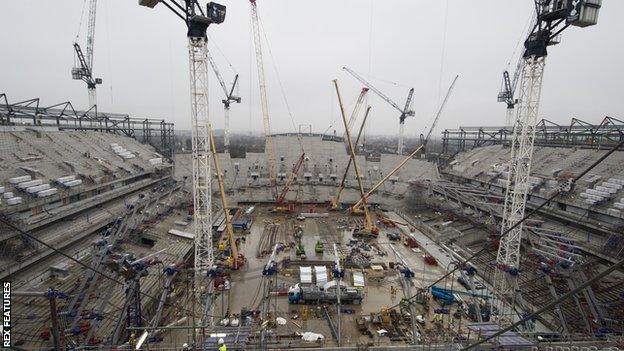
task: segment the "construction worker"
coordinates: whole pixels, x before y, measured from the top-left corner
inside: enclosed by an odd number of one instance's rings
[[[227,351],[227,348],[224,342],[223,338],[220,338],[218,341],[219,347],[218,351]]]

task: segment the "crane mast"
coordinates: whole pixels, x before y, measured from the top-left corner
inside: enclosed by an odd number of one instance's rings
[[[347,67],[342,68],[354,77],[380,97],[381,99],[385,101],[401,113],[399,120],[399,137],[397,149],[398,154],[403,154],[404,136],[404,122],[406,117],[414,116],[414,111],[410,109],[410,105],[413,97],[414,90],[412,87],[409,91],[404,108],[402,108],[396,103],[378,89],[373,86],[367,81],[362,77],[352,70]]]
[[[192,162],[194,234],[194,267],[195,297],[199,300],[204,289],[209,290],[206,277],[208,272],[212,269],[214,262],[212,239],[212,215],[210,145],[208,131],[209,122],[208,97],[208,74],[207,29],[210,24],[219,24],[224,21],[226,13],[225,6],[211,2],[207,4],[205,12],[198,2],[193,0],[186,0],[181,4],[174,0],[139,0],[139,5],[154,8],[157,4],[162,3],[177,16],[183,20],[187,27],[188,52],[189,60],[191,116],[192,142]]]
[[[524,44],[523,65],[517,111],[513,132],[508,170],[507,184],[501,228],[501,237],[497,255],[497,266],[494,277],[494,288],[497,295],[496,304],[500,324],[512,323],[514,318],[514,307],[517,303],[524,308],[517,281],[520,264],[520,254],[523,226],[522,218],[524,218],[527,196],[530,189],[529,179],[534,148],[535,126],[537,122],[542,88],[542,81],[547,54],[547,47],[557,43],[557,36],[570,25],[583,27],[596,24],[599,4],[535,0],[536,22]],[[593,7],[594,17],[583,16],[584,6]]]
[[[262,112],[263,116],[263,125],[265,136],[265,151],[268,161],[267,168],[272,195],[274,200],[278,199],[276,176],[276,161],[271,134],[266,86],[263,59],[259,23],[256,0],[250,0],[252,24],[258,79]]]
[[[89,104],[89,108],[91,108],[97,104],[96,89],[96,85],[101,84],[102,80],[99,78],[94,78],[93,75],[94,39],[95,41],[95,25],[97,5],[97,0],[89,0],[89,10],[88,19],[86,57],[82,51],[80,45],[75,41],[73,45],[79,67],[72,67],[72,78],[75,80],[82,80],[87,84]]]

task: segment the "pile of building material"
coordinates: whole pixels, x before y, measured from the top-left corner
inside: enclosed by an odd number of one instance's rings
[[[111,143],[110,145],[114,152],[119,156],[125,159],[130,159],[135,157],[135,155],[131,152],[125,149],[124,147],[120,146],[116,143]]]

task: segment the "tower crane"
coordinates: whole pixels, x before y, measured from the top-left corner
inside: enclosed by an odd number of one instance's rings
[[[139,0],[139,5],[154,8],[157,4],[161,3],[184,21],[187,27],[188,48],[190,75],[191,122],[192,130],[192,158],[194,217],[194,257],[195,291],[197,300],[201,297],[202,286],[206,283],[206,274],[212,268],[214,261],[212,242],[212,230],[210,146],[208,134],[209,117],[208,112],[208,78],[207,29],[210,24],[219,24],[224,21],[227,7],[210,1],[204,10],[199,4],[197,0]]]
[[[97,104],[96,91],[96,85],[101,84],[103,79],[93,77],[93,60],[95,32],[95,25],[97,5],[97,0],[89,0],[88,28],[87,37],[86,56],[84,55],[80,46],[76,40],[73,44],[77,66],[72,68],[72,79],[77,80],[83,80],[87,85],[89,104],[89,109]]]
[[[227,196],[225,190],[223,175],[221,171],[220,165],[216,151],[216,146],[213,132],[211,127],[209,127],[209,133],[211,146],[211,150],[217,175],[219,189],[226,225],[226,234],[227,234],[230,246],[230,256],[227,262],[227,266],[233,269],[237,269],[243,266],[246,260],[242,254],[239,254],[234,236],[234,232],[232,224],[232,220],[228,210]]]
[[[529,177],[531,169],[535,135],[535,125],[537,121],[541,95],[542,81],[547,54],[547,47],[558,43],[559,35],[571,25],[582,27],[596,25],[601,1],[534,0],[536,21],[524,43],[523,65],[520,83],[520,93],[511,143],[510,159],[501,228],[501,237],[497,255],[497,268],[494,275],[494,288],[497,298],[494,304],[498,310],[498,319],[500,324],[512,323],[514,318],[513,307],[517,304],[524,308],[517,280],[520,262],[520,254],[523,226],[521,220],[524,216],[528,192],[530,188]]]
[[[407,117],[414,116],[415,112],[409,108],[411,104],[414,91],[413,87],[409,90],[407,98],[404,107],[402,108],[396,103],[384,94],[355,72],[347,67],[342,68],[349,73],[385,101],[401,113],[399,117],[399,137],[397,150],[397,154],[401,155],[403,154],[404,140],[404,122]]]
[[[363,210],[365,219],[365,223],[362,232],[370,235],[377,236],[380,230],[374,225],[367,206],[366,199],[362,182],[359,169],[356,160],[356,156],[355,149],[352,143],[345,112],[340,93],[337,80],[335,78],[333,81],[336,91],[340,108],[341,114],[346,132],[346,134],[350,152],[350,156],[352,160],[354,167],[359,188],[359,190],[363,200]]]
[[[220,72],[214,60],[209,51],[207,51],[207,57],[211,66],[220,85],[223,90],[225,97],[222,101],[224,108],[224,144],[225,152],[228,152],[230,144],[229,139],[229,115],[230,105],[232,102],[241,103],[241,97],[234,95],[234,90],[238,82],[238,74],[235,75],[234,80],[230,89],[228,89]]]
[[[263,125],[265,136],[265,152],[267,156],[268,164],[267,164],[269,180],[274,201],[278,198],[276,175],[276,164],[275,151],[273,147],[269,117],[267,93],[264,69],[260,30],[256,0],[249,0],[251,7],[251,14],[255,53],[256,59],[258,79],[262,112],[263,116]]]

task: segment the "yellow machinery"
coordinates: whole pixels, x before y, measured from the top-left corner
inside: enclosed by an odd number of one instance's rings
[[[220,194],[226,225],[226,233],[228,237],[230,245],[230,255],[225,264],[230,268],[237,269],[243,266],[247,260],[243,255],[238,253],[238,251],[234,236],[234,232],[231,220],[231,217],[228,211],[228,206],[224,183],[219,161],[216,151],[216,144],[215,144],[213,131],[211,126],[209,126],[209,134],[211,146],[211,150],[216,170]],[[225,251],[225,245],[219,244],[219,251]]]
[[[409,155],[402,161],[391,171],[365,194],[361,198],[351,209],[351,214],[361,214],[361,206],[366,204],[368,197],[382,185],[401,168],[417,153],[423,148],[423,144],[417,148]]]
[[[343,190],[345,186],[347,175],[348,177],[348,172],[353,161],[353,158],[350,158],[346,168],[340,185],[337,190],[335,197],[330,201],[330,210],[337,210],[340,206],[340,197]],[[358,144],[359,140],[362,133],[368,116],[370,111],[371,107],[369,106],[366,111],[356,139],[356,147]],[[351,119],[355,119],[354,118],[353,114]],[[358,99],[358,103],[361,101]]]
[[[375,236],[379,234],[379,229],[375,226],[369,213],[368,209],[366,205],[366,199],[362,182],[359,169],[356,160],[356,156],[355,149],[352,142],[348,125],[345,114],[344,108],[339,90],[338,83],[336,79],[333,80],[336,91],[340,108],[341,114],[345,128],[345,131],[351,155],[351,157],[356,175],[361,196],[364,201],[363,206],[365,221],[364,227],[362,231],[363,233],[370,234]]]

